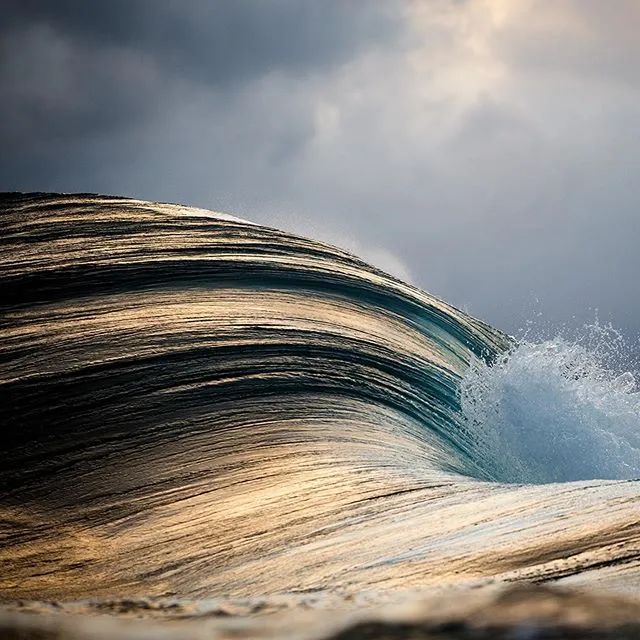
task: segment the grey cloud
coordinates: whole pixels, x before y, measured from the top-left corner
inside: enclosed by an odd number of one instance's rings
[[[320,3],[313,0],[217,0],[114,0],[104,3],[88,3],[83,0],[11,0],[4,7],[6,24],[11,30],[44,24],[82,46],[117,47],[148,54],[161,61],[163,67],[187,77],[194,77],[210,85],[234,84],[275,69],[308,74],[313,68],[322,68],[343,61],[363,44],[388,37],[399,21],[393,3],[370,3],[366,10],[355,0],[330,0]]]
[[[48,124],[63,129],[61,133],[70,134],[70,126],[108,127],[131,116],[154,111],[155,105],[166,102],[168,92],[191,81],[222,91],[268,73],[307,74],[339,64],[368,43],[389,37],[398,27],[397,15],[380,3],[360,12],[352,2],[268,0],[258,3],[245,0],[222,1],[116,0],[106,3],[88,3],[81,0],[11,0],[2,6],[0,80],[9,93],[9,121],[27,118],[34,123],[43,122],[43,110],[49,110]]]
[[[535,0],[524,4],[518,25],[498,35],[493,43],[502,58],[511,68],[522,73],[536,73],[562,76],[562,80],[570,84],[594,80],[609,84],[621,83],[630,86],[637,86],[637,69],[640,59],[637,43],[637,25],[640,18],[640,5],[634,0],[619,0],[614,7],[599,0],[570,0],[552,5],[545,0]]]
[[[176,2],[167,0],[116,0],[106,3],[89,3],[79,0],[61,0],[53,3],[42,0],[7,1],[0,10],[0,82],[4,89],[0,134],[11,153],[20,155],[23,145],[37,147],[123,128],[131,129],[142,119],[154,118],[203,90],[215,91],[218,97],[210,97],[210,102],[225,101],[237,87],[266,74],[309,74],[341,63],[361,47],[391,37],[400,24],[390,5],[377,4],[362,12],[351,2],[329,2],[270,0],[258,3],[245,0]]]

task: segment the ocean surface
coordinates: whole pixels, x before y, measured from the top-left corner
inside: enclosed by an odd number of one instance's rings
[[[0,199],[0,422],[2,429],[0,480],[0,600],[126,597],[237,598],[284,594],[391,592],[395,590],[468,587],[516,581],[602,587],[633,595],[640,589],[640,396],[633,373],[602,355],[615,340],[607,330],[595,328],[595,340],[517,340],[334,247],[220,214],[180,206],[90,195],[4,194]]]

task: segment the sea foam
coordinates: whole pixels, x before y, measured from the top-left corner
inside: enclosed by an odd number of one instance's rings
[[[557,338],[536,342],[525,339],[491,364],[475,359],[461,384],[461,404],[467,427],[474,435],[480,465],[496,481],[535,484],[593,479],[631,479],[640,477],[640,394],[637,389],[636,376],[630,371],[623,371],[625,357],[622,339],[611,329],[596,325],[587,328],[579,339]]]

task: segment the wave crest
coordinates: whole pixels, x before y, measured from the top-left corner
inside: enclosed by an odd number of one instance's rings
[[[544,354],[529,358],[526,346],[505,360],[499,356],[513,344],[503,333],[331,246],[216,214],[176,206],[89,195],[8,194],[0,199],[2,214],[0,264],[0,422],[2,426],[0,481],[0,598],[77,598],[138,595],[237,596],[322,589],[342,592],[481,583],[496,580],[606,579],[618,585],[640,576],[639,483],[594,481],[540,486],[498,484],[499,442],[482,449],[476,428],[486,428],[495,412],[492,393],[501,398],[515,379],[525,392],[533,360],[542,384]],[[461,412],[460,382],[474,357],[497,364],[481,371],[475,422]],[[571,378],[556,373],[556,383],[573,390]]]
[[[640,399],[633,372],[621,373],[606,363],[619,343],[616,333],[595,325],[579,340],[570,340],[560,337],[537,343],[525,340],[500,356],[490,365],[476,358],[461,382],[461,404],[467,426],[474,434],[477,454],[490,477],[502,482],[545,483],[595,479],[631,479],[640,477]]]

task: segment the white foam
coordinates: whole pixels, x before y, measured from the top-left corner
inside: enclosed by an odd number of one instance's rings
[[[591,479],[623,479],[640,478],[640,399],[634,375],[629,371],[621,373],[606,363],[605,353],[615,341],[615,334],[609,333],[609,348],[601,329],[596,327],[600,339],[594,344],[594,331],[589,331],[583,340],[571,341],[561,338],[539,342],[522,341],[512,352],[501,357],[491,367],[479,361],[473,363],[462,384],[461,399],[466,425],[473,433],[480,464],[494,480],[509,482],[544,483]]]

